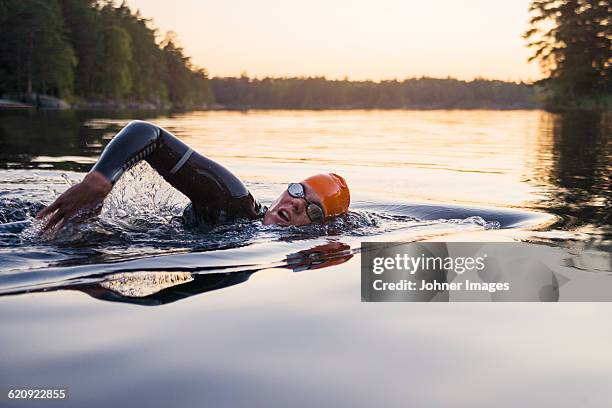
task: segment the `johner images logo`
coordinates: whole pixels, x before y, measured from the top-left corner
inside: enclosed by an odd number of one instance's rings
[[[362,302],[482,301],[560,301],[560,287],[569,280],[558,271],[553,271],[548,265],[547,260],[552,254],[543,249],[521,243],[444,243],[440,242],[426,243],[373,243],[367,242],[362,244],[361,285]],[[588,294],[579,294],[577,299],[574,292],[572,300],[588,300]]]

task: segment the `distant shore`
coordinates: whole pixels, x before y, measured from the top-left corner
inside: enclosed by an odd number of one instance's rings
[[[33,94],[26,97],[0,98],[0,110],[31,110],[36,109],[55,110],[146,111],[188,111],[207,110],[211,111],[224,110],[244,111],[253,110],[385,110],[451,110],[455,109],[474,110],[527,110],[542,109],[553,112],[562,112],[572,110],[605,111],[612,111],[612,98],[586,100],[580,100],[579,103],[550,105],[539,103],[506,105],[498,104],[485,104],[451,105],[440,104],[434,105],[417,103],[405,106],[369,106],[337,105],[310,107],[227,104],[213,103],[177,108],[165,103],[106,100],[99,100],[89,101],[79,100],[71,104],[64,100],[47,95],[39,95]]]
[[[71,105],[64,101],[61,106],[38,106],[17,101],[4,99],[0,99],[0,110],[34,110],[38,109],[49,110],[76,110],[141,111],[169,111],[173,110],[188,111],[206,110],[211,111],[225,110],[232,111],[265,110],[379,110],[450,110],[454,109],[477,110],[526,110],[541,109],[541,106],[417,106],[395,107],[372,107],[350,106],[306,107],[293,107],[234,105],[210,104],[177,109],[167,105],[157,105],[152,103],[132,102],[90,102],[73,104]]]
[[[503,110],[534,109],[542,108],[538,104],[515,105],[485,104],[456,105],[434,104],[416,104],[404,106],[375,106],[352,105],[348,104],[321,106],[314,107],[310,106],[299,107],[293,106],[283,106],[264,104],[257,105],[247,104],[230,104],[210,103],[178,108],[165,103],[108,100],[94,100],[90,101],[80,100],[70,103],[62,99],[47,95],[32,94],[27,96],[8,97],[0,98],[0,110],[31,109],[58,110],[107,110],[124,111],[143,110],[162,111],[179,110],[183,111],[206,110],[234,110],[238,111],[255,110],[276,110],[280,109],[291,110],[358,110],[369,109],[392,110],[396,109],[419,110],[454,109],[480,109]]]

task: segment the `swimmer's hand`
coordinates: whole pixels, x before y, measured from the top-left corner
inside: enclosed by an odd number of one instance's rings
[[[92,210],[88,215],[93,215],[99,212],[105,198],[110,192],[112,188],[112,183],[102,174],[94,171],[86,175],[83,181],[71,187],[67,190],[50,205],[41,210],[35,218],[42,219],[47,216],[51,215],[43,227],[43,231],[47,231],[56,226],[59,228],[67,221],[78,215],[81,210]]]

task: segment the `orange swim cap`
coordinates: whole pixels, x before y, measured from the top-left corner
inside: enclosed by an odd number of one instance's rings
[[[330,217],[346,213],[350,204],[350,194],[345,180],[340,176],[333,173],[327,174],[318,174],[305,179],[301,183],[314,191],[318,196],[326,217]]]

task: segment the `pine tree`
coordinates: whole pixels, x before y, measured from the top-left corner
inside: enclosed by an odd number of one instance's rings
[[[66,39],[66,32],[60,8],[57,0],[4,0],[0,6],[0,33],[2,40],[0,51],[0,62],[3,67],[0,71],[0,91],[9,92],[31,92],[48,93],[57,95],[68,94],[73,90],[73,68],[77,62],[73,49]]]
[[[530,6],[530,28],[523,36],[529,41],[528,46],[536,50],[529,61],[536,60],[540,62],[543,71],[547,77],[545,84],[552,92],[557,101],[565,98],[571,99],[608,94],[612,91],[611,73],[612,53],[612,8],[610,0],[534,0]]]
[[[64,20],[68,33],[68,37],[78,57],[78,61],[75,73],[75,89],[78,94],[82,96],[93,96],[95,85],[94,70],[96,46],[97,38],[100,27],[96,6],[97,0],[60,0]]]

